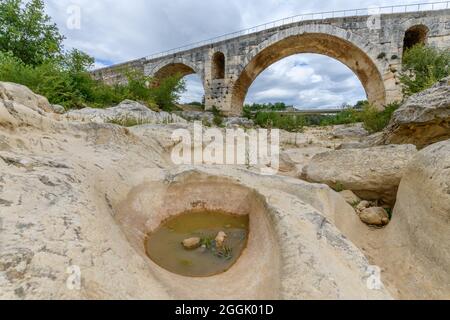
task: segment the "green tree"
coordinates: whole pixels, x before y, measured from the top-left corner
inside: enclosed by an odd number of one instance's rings
[[[64,37],[60,34],[56,24],[52,23],[50,17],[45,14],[43,0],[31,0],[23,4],[21,0],[0,0],[0,51],[9,52],[20,59],[26,64],[35,66],[42,64],[47,60],[61,56]]]
[[[186,86],[185,82],[179,74],[178,74],[173,76],[168,77],[160,81],[154,79],[150,92],[154,102],[162,109],[166,111],[170,111],[175,108],[175,104],[179,99],[182,93],[186,91]]]
[[[56,26],[45,13],[43,0],[0,0],[0,81],[9,81],[25,85],[35,92],[47,97],[51,103],[60,104],[68,109],[88,106],[95,107],[107,107],[127,99],[143,102],[150,108],[156,104],[162,109],[169,111],[173,109],[181,93],[185,91],[185,84],[181,76],[177,75],[163,80],[159,82],[146,76],[142,72],[123,70],[123,74],[127,79],[126,83],[111,86],[93,79],[88,72],[94,63],[94,59],[82,51],[74,49],[65,53],[62,44],[64,38],[59,32]]]
[[[77,49],[74,49],[66,53],[62,62],[65,69],[73,73],[87,72],[94,65],[95,59],[87,54]]]
[[[401,77],[401,81],[404,88],[404,94],[407,96],[420,92],[429,88],[437,82],[450,74],[450,49],[440,50],[433,47],[421,45],[416,45],[405,52],[403,59],[403,71]]]

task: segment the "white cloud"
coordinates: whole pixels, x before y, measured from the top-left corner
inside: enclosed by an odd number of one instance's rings
[[[67,48],[75,47],[88,53],[96,58],[98,66],[108,65],[146,56],[158,52],[285,17],[307,12],[317,12],[369,7],[375,5],[391,5],[409,3],[414,3],[418,0],[361,0],[357,2],[348,0],[317,1],[277,0],[210,0],[206,1],[186,0],[106,0],[102,1],[82,0],[44,0],[47,10],[67,38],[65,44]],[[300,106],[313,106],[319,104],[316,100],[319,96],[323,103],[354,101],[364,96],[360,89],[359,82],[355,77],[350,77],[346,67],[322,57],[298,56],[297,60],[284,60],[268,69],[258,79],[252,87],[248,100],[255,101],[260,97],[264,97],[269,92],[286,92],[285,98],[277,94],[276,98]],[[68,8],[73,5],[78,5],[81,10],[81,30],[72,30],[67,27]],[[200,100],[203,94],[198,81],[188,80],[189,99]],[[303,95],[296,94],[303,90],[312,90],[313,94]],[[308,103],[307,98],[316,99]],[[258,89],[262,92],[257,95]],[[292,91],[296,92],[293,98]]]

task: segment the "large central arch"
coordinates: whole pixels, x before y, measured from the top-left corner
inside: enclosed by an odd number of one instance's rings
[[[366,53],[353,43],[340,37],[326,33],[302,33],[302,34],[287,36],[280,40],[268,41],[248,56],[247,61],[233,87],[232,94],[232,108],[234,112],[240,112],[241,110],[249,88],[260,73],[274,63],[284,58],[295,54],[308,53],[322,54],[335,59],[343,63],[355,73],[361,82],[366,92],[369,101],[378,106],[383,106],[386,102],[386,92],[382,76],[373,60]]]

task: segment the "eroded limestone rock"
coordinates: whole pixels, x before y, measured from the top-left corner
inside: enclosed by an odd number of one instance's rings
[[[181,123],[186,123],[187,121],[176,115],[161,111],[162,112],[154,112],[144,105],[134,101],[126,100],[114,107],[103,109],[86,108],[79,110],[74,110],[66,113],[66,117],[70,120],[81,121],[87,121],[99,123],[106,123],[111,122],[119,124],[129,122],[135,125],[140,124],[158,124]]]
[[[13,83],[7,82],[0,82],[0,99],[7,101],[12,101],[23,105],[38,112],[43,112],[41,111],[49,112],[53,112],[51,105],[45,97],[33,93],[30,89],[25,86]]]
[[[428,297],[446,298],[450,291],[446,255],[447,249],[446,216],[447,165],[448,153],[446,147],[438,146],[425,155],[417,156],[408,170],[410,180],[403,178],[400,197],[393,220],[385,229],[373,230],[363,225],[352,207],[338,194],[325,185],[308,183],[295,178],[276,176],[262,176],[243,167],[191,166],[175,166],[170,162],[168,137],[172,126],[145,126],[128,129],[108,124],[60,121],[12,101],[8,107],[0,108],[0,155],[0,218],[1,222],[0,271],[0,299],[378,299]],[[146,256],[143,244],[147,233],[171,216],[200,206],[223,209],[227,212],[250,214],[250,231],[247,248],[235,266],[221,276],[198,279],[176,276],[158,267]],[[379,291],[367,289],[367,281],[372,263],[381,266],[384,285]],[[82,277],[81,290],[71,290],[67,288],[68,270],[80,270]],[[417,206],[417,211],[410,216],[411,206]],[[424,224],[426,235],[417,227]],[[405,199],[418,201],[408,204]]]
[[[394,216],[402,222],[409,231],[409,236],[419,251],[431,261],[447,271],[450,264],[450,140],[428,146],[416,155],[407,167],[399,188],[398,199],[394,211]]]
[[[357,123],[359,124],[349,125],[341,125],[337,126],[333,129],[332,134],[333,138],[346,138],[350,137],[359,138],[365,137],[369,135],[368,131],[365,129],[361,123]]]
[[[381,139],[382,143],[387,144],[415,144],[419,149],[434,143],[445,140],[450,138],[450,76],[438,83],[430,89],[417,94],[410,97],[394,114],[390,124],[385,130]]]
[[[59,121],[14,104],[14,112],[4,111],[19,124],[13,128],[5,127],[1,132],[11,151],[0,151],[0,198],[9,201],[0,211],[2,225],[1,268],[10,275],[0,278],[0,299],[181,299],[285,299],[335,299],[344,298],[367,299],[388,299],[392,297],[386,290],[372,291],[367,288],[366,280],[369,263],[360,250],[349,241],[338,227],[346,230],[348,223],[358,218],[342,198],[326,186],[310,184],[293,178],[262,176],[241,167],[202,166],[194,168],[173,166],[157,131],[131,130],[107,124]],[[178,277],[157,266],[145,255],[144,242],[146,233],[174,214],[194,209],[192,207],[205,206],[251,215],[248,246],[236,265],[223,275],[202,279]],[[81,271],[82,276],[81,291],[67,289],[68,269]],[[30,136],[43,142],[36,145]]]
[[[413,157],[417,152],[415,146],[411,145],[389,145],[362,149],[349,149],[332,151],[316,155],[312,160],[308,166],[303,169],[303,178],[311,182],[324,183],[333,188],[339,187],[352,191],[361,198],[369,200],[382,200],[387,203],[394,203],[396,198],[397,190],[405,168]]]
[[[385,209],[380,207],[370,207],[372,208],[367,208],[362,210],[360,214],[360,217],[361,221],[368,225],[377,226],[384,226],[388,224],[389,222],[389,216]]]

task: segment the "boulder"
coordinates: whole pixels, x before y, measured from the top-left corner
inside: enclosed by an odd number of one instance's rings
[[[333,188],[341,188],[352,191],[358,196],[364,199],[371,200],[381,200],[389,204],[394,204],[398,187],[403,174],[404,169],[412,158],[417,152],[416,147],[412,145],[389,145],[362,149],[348,149],[332,151],[316,155],[307,166],[303,169],[302,178],[311,182],[324,183]]]
[[[445,140],[450,138],[450,77],[447,77],[431,88],[422,92],[412,96],[395,112],[390,123],[383,133],[381,140],[381,144],[414,144],[420,149],[437,142]]]
[[[353,191],[347,190],[343,190],[345,191],[340,192],[340,195],[344,198],[347,203],[351,205],[358,204],[361,202],[361,199],[352,192]]]
[[[447,275],[447,284],[450,277],[448,266],[450,266],[450,139],[430,146],[424,149],[414,157],[407,167],[399,188],[398,198],[393,215],[407,230],[413,245],[419,252],[421,256],[427,257],[431,263],[440,267]]]
[[[6,82],[0,82],[0,99],[7,101],[12,101],[23,105],[35,111],[53,112],[51,105],[45,97],[33,93],[30,89],[25,86],[18,84]]]
[[[183,247],[188,250],[193,250],[199,248],[201,245],[201,239],[197,237],[192,237],[194,238],[185,239],[182,243]]]
[[[352,125],[343,125],[335,126],[332,132],[332,136],[335,138],[340,138],[359,137],[357,138],[368,136],[369,132],[363,127],[363,124],[359,123],[358,124]]]
[[[359,212],[361,212],[367,208],[368,208],[372,205],[371,204],[369,201],[363,200],[365,201],[362,201],[356,206],[356,210]]]
[[[220,231],[216,237],[215,240],[217,249],[218,248],[222,248],[224,244],[227,237],[227,234],[225,232],[221,231]]]
[[[151,110],[146,106],[137,102],[129,100],[126,100],[114,107],[103,109],[86,108],[79,110],[74,110],[66,113],[66,117],[70,120],[95,122],[98,123],[109,123],[124,124],[128,123],[137,125],[144,124],[158,124],[181,123],[186,123],[187,121],[177,115],[164,112],[156,112]]]
[[[301,176],[302,171],[305,166],[308,165],[315,155],[321,153],[330,151],[329,149],[321,147],[309,146],[308,147],[283,149],[280,153],[280,157],[279,170],[280,174],[296,177]]]
[[[385,209],[380,207],[370,207],[372,208],[367,208],[363,210],[360,214],[360,217],[361,221],[368,225],[375,226],[384,226],[388,224],[389,222],[389,216]]]

